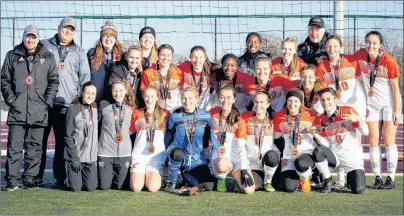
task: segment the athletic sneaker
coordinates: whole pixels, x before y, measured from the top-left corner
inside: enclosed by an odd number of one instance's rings
[[[395,188],[395,182],[390,178],[392,177],[388,176],[384,184],[379,187],[379,189],[391,189]]]
[[[323,188],[320,191],[320,192],[325,193],[331,192],[332,186],[333,184],[332,177],[328,177],[330,178],[324,180]]]
[[[267,192],[274,192],[275,190],[272,185],[271,183],[268,183],[264,184],[264,187]]]
[[[36,181],[37,180],[32,177],[25,177],[23,180],[23,186],[27,188],[36,188],[37,186]]]
[[[299,181],[299,187],[301,192],[306,193],[311,191],[311,188],[310,179],[306,179],[300,178]]]
[[[165,188],[164,191],[168,192],[172,192],[171,193],[178,191],[176,189],[176,184],[171,182],[168,182],[168,183]]]
[[[226,179],[223,179],[219,178],[217,184],[217,191],[220,192],[227,192],[226,181]]]
[[[6,186],[5,189],[5,191],[14,191],[19,189],[18,185],[14,183],[9,182]]]
[[[376,189],[378,189],[383,185],[383,181],[381,177],[380,176],[376,176],[375,178],[375,182],[371,188]]]
[[[342,182],[338,181],[336,181],[333,186],[334,188],[334,189],[338,190],[342,190],[345,186]]]

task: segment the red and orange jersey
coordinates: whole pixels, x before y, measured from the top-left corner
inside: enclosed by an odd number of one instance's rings
[[[281,59],[283,58],[279,58],[272,60],[271,67],[271,75],[273,76],[284,75],[288,77],[290,81],[290,84],[289,84],[291,88],[298,87],[300,84],[300,73],[302,69],[306,64],[303,60],[299,58],[297,66],[293,75],[289,76],[288,75],[290,68],[290,67],[285,65],[284,68],[284,72],[282,72]]]
[[[272,76],[270,88],[269,92],[271,101],[271,107],[277,112],[284,108],[283,107],[286,101],[286,95],[290,88],[290,80],[287,76],[283,75]]]
[[[249,96],[253,99],[257,91],[256,90],[257,85],[258,85],[258,89],[262,91],[265,91],[267,87],[267,85],[262,85],[256,84],[256,78],[252,78],[254,79],[250,79],[246,84],[246,89],[245,87],[246,94],[251,95]],[[269,90],[268,88],[268,92],[269,94]],[[269,81],[270,83],[270,80]]]
[[[382,53],[380,60],[378,69],[376,75],[376,79],[373,88],[374,96],[369,97],[368,93],[370,86],[370,81],[368,67],[368,52],[364,49],[359,49],[354,55],[358,61],[360,70],[363,80],[366,94],[368,98],[368,103],[374,105],[383,104],[387,105],[394,106],[394,102],[390,80],[396,78],[400,77],[400,73],[398,64],[395,58],[389,54],[385,51],[381,51]],[[373,71],[375,66],[375,60],[371,60],[370,65],[371,70]]]
[[[129,130],[133,133],[138,133],[142,131],[145,131],[147,127],[144,112],[144,108],[140,108],[140,109],[135,110],[132,115],[131,123],[130,128]],[[165,131],[166,126],[165,125],[166,121],[167,121],[170,114],[170,112],[166,110],[165,111],[165,118],[164,125],[159,125],[156,127],[156,131],[157,130]],[[153,116],[152,115],[152,114],[147,115],[149,116],[150,122]]]
[[[195,82],[192,75],[191,70],[191,65],[192,67],[191,61],[188,60],[182,63],[183,64],[178,65],[178,68],[182,71],[183,77],[184,82],[183,83],[184,88],[189,87],[194,87],[198,89],[199,87],[199,85],[201,74],[200,72],[195,72],[194,70],[195,77],[196,83],[197,81],[197,86],[195,86]],[[202,89],[205,89],[209,87],[209,81],[210,77],[205,73],[202,85]]]
[[[249,136],[255,136],[254,131],[255,127],[254,126],[254,112],[252,111],[247,112],[243,113],[242,118],[246,124],[246,135]],[[266,127],[264,130],[264,136],[273,136],[273,121],[269,118],[267,118],[266,121]],[[258,125],[257,131],[261,131],[264,121],[263,119],[258,119],[257,117],[257,127]]]
[[[220,133],[219,132],[219,124],[220,112],[221,108],[219,107],[215,107],[210,110],[210,112],[212,117],[211,132],[213,132],[216,134]],[[225,128],[226,128],[226,132],[232,134],[238,138],[240,138],[240,135],[244,136],[242,135],[244,134],[240,134],[240,131],[238,127],[238,123],[235,124],[231,126],[227,125],[226,119],[227,121],[228,116],[226,116],[222,115],[222,129]],[[218,139],[220,139],[219,136]]]
[[[316,119],[316,123],[315,124],[318,129],[322,128],[320,135],[324,137],[337,135],[338,134],[348,132],[356,132],[356,130],[359,126],[358,122],[354,123],[351,123],[346,120],[343,119],[345,114],[354,114],[358,115],[358,114],[355,109],[349,106],[340,106],[338,111],[334,119],[333,120],[328,126],[324,128],[323,124],[327,124],[326,123],[329,119],[329,117],[323,113]]]
[[[143,71],[142,75],[142,79],[140,89],[143,90],[148,86],[151,85],[156,87],[159,89],[160,87],[159,82],[159,78],[157,72],[157,66],[158,65],[154,64],[152,66]],[[183,75],[181,70],[176,66],[171,64],[170,69],[170,76],[169,91],[177,89],[183,86]],[[164,84],[167,79],[167,76],[162,76],[162,77]]]

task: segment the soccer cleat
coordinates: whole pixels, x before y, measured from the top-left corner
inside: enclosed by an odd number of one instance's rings
[[[264,187],[267,192],[274,192],[275,190],[272,185],[271,183],[266,183],[265,182]]]
[[[379,187],[379,189],[391,189],[395,188],[395,182],[390,178],[392,177],[388,176],[384,184]]]
[[[311,188],[310,179],[306,179],[300,178],[299,181],[299,187],[301,192],[306,193],[311,191]]]
[[[373,189],[378,189],[383,185],[383,181],[381,177],[380,176],[376,176],[375,179],[375,183],[370,187]]]
[[[165,188],[164,191],[172,193],[178,193],[178,189],[176,189],[176,184],[171,182],[168,182],[168,183]]]
[[[23,186],[27,188],[33,188],[37,187],[36,181],[37,180],[32,177],[25,177],[23,180]]]
[[[227,192],[226,181],[226,179],[218,179],[217,187],[217,191],[220,192]]]
[[[35,178],[34,180],[36,185],[40,185],[43,184],[43,179],[39,178]]]
[[[6,186],[4,190],[7,191],[14,191],[19,189],[18,185],[14,183],[9,182]]]
[[[326,193],[331,192],[332,187],[333,183],[332,179],[330,176],[329,178],[324,180],[323,187],[320,191],[322,193]]]

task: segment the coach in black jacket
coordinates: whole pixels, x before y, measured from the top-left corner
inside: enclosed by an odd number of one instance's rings
[[[34,176],[38,175],[42,150],[42,143],[44,128],[48,123],[48,110],[53,104],[54,99],[58,91],[59,81],[54,55],[47,50],[39,40],[39,34],[38,30],[35,26],[29,25],[24,29],[23,42],[7,53],[1,72],[1,91],[6,102],[10,107],[8,114],[7,125],[9,126],[7,146],[7,157],[6,170],[7,190],[13,190],[18,189],[19,178],[20,160],[22,156],[23,149],[25,150],[24,159],[25,170],[23,174],[23,182],[26,187],[35,187],[35,181]]]

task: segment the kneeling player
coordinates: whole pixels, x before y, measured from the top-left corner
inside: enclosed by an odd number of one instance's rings
[[[364,121],[352,107],[336,105],[338,99],[336,90],[332,88],[326,88],[320,91],[321,103],[326,113],[321,114],[316,121],[317,131],[320,135],[314,131],[314,137],[321,145],[313,151],[316,166],[319,170],[325,179],[323,189],[320,191],[326,193],[331,191],[332,183],[332,178],[330,172],[329,167],[336,168],[343,167],[347,173],[347,183],[352,192],[360,194],[365,190],[366,180],[362,160],[362,155],[361,146],[358,142],[358,135],[357,130],[362,134],[367,135],[369,131],[367,126]]]

